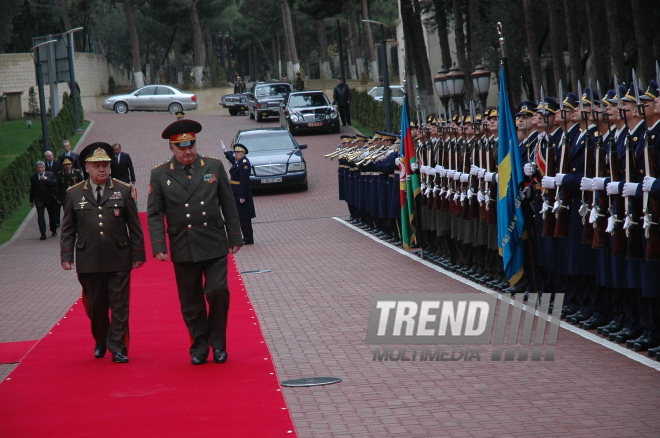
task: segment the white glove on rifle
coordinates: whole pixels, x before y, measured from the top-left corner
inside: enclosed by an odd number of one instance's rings
[[[411,169],[413,172],[418,170],[419,166],[419,164],[417,163],[411,163],[410,165]]]
[[[459,178],[460,182],[464,183],[468,181],[469,177],[470,176],[466,173],[462,173]]]
[[[449,171],[443,168],[439,172],[440,177],[446,177],[448,172]]]
[[[400,160],[401,159],[397,157],[396,159],[395,157],[395,165],[398,166],[401,164]]]
[[[606,178],[593,178],[592,180],[593,190],[596,191],[604,190],[605,188],[605,182]]]
[[[547,189],[555,189],[555,179],[554,177],[544,176],[542,179],[541,184],[542,188]]]
[[[477,166],[473,164],[472,164],[470,168],[470,174],[474,176],[477,176],[480,168]]]
[[[615,195],[619,194],[619,183],[618,181],[614,181],[607,184],[607,186],[606,191],[607,195]]]
[[[435,168],[431,167],[427,167],[427,174],[430,175],[435,175],[436,171],[435,172]]]
[[[483,179],[486,172],[486,170],[482,168],[480,168],[478,172],[478,178]]]
[[[440,171],[444,169],[442,166],[438,165],[436,165],[435,168],[436,174],[440,173]]]
[[[453,175],[453,179],[456,181],[460,180],[461,172],[455,171]]]
[[[623,189],[623,194],[621,194],[625,197],[631,197],[635,196],[635,194],[639,185],[638,183],[625,183]]]
[[[646,192],[650,192],[653,184],[654,184],[656,180],[657,179],[649,176],[645,176],[643,182],[642,190]]]
[[[419,171],[420,169],[420,174],[426,174],[426,172],[427,166],[423,165],[421,167],[420,165]],[[412,169],[412,164],[411,167]]]
[[[583,177],[581,181],[580,190],[583,191],[593,191],[593,179],[585,177]]]
[[[566,174],[558,173],[557,173],[555,177],[555,181],[556,185],[560,186],[562,183],[563,179],[565,175]]]
[[[592,224],[597,221],[598,217],[598,212],[596,208],[592,208],[591,211],[591,213],[589,219],[589,223],[593,223]]]

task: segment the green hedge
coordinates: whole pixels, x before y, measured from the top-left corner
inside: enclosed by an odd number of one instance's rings
[[[351,118],[356,120],[361,124],[374,130],[385,131],[386,126],[385,117],[385,106],[383,102],[374,100],[366,91],[351,91]],[[401,106],[392,101],[390,107],[392,118],[392,130],[397,133],[400,129]]]
[[[10,164],[0,172],[0,227],[6,219],[21,203],[24,197],[28,195],[30,187],[29,176],[36,172],[35,162],[43,159],[43,137],[35,141]],[[48,120],[48,130],[51,149],[56,157],[61,151],[62,142],[74,132],[75,126],[75,121],[73,107],[73,100],[65,93],[62,108],[56,118]],[[83,121],[83,111],[79,99],[80,120]]]

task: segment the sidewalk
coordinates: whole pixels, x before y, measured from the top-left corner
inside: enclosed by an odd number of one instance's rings
[[[282,388],[300,437],[376,437],[393,436],[441,437],[564,436],[639,437],[655,435],[660,423],[660,382],[658,369],[641,363],[583,336],[585,332],[561,329],[554,362],[381,362],[373,360],[374,347],[364,344],[373,296],[379,293],[404,292],[414,293],[473,292],[481,290],[373,238],[338,219],[348,217],[345,204],[337,200],[336,163],[322,157],[335,149],[339,135],[296,136],[298,142],[310,145],[304,152],[308,164],[309,191],[255,195],[256,218],[253,222],[256,245],[244,247],[237,255],[239,271],[271,270],[267,273],[244,274],[243,279],[264,331],[280,380],[307,377],[330,376],[343,378],[340,384],[307,388]],[[75,275],[59,268],[58,238],[39,241],[35,215],[14,242],[0,248],[4,279],[0,294],[0,343],[43,338],[81,293]],[[132,157],[138,177],[139,209],[145,211],[149,169],[172,156],[159,132],[175,118],[167,114],[131,113],[122,116],[107,112],[88,115],[95,123],[84,144],[96,141],[119,142]],[[220,139],[229,145],[237,129],[247,129],[261,126],[249,118],[212,115],[192,112],[186,116],[203,124],[197,149],[204,155],[221,156]],[[5,377],[16,365],[0,365],[0,376]],[[638,353],[628,353],[631,357],[644,359]],[[275,120],[260,125],[278,126]]]

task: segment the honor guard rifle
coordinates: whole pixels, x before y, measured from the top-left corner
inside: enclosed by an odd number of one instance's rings
[[[605,191],[593,192],[592,215],[596,214],[593,223],[594,236],[592,242],[592,248],[597,249],[607,248],[609,244],[609,240],[607,234],[607,221],[605,213],[609,210],[609,199]],[[604,178],[607,174],[607,165],[605,145],[603,139],[603,135],[599,135],[596,140],[594,172],[594,178]],[[602,110],[603,123],[607,124],[607,129],[608,135],[607,140],[610,145],[614,145],[613,139],[614,135],[610,126],[608,114]],[[601,109],[606,105],[603,101],[604,97],[602,93],[599,81],[597,81],[597,90],[601,100]]]
[[[644,221],[645,233],[647,241],[646,254],[646,260],[655,260],[660,259],[660,227],[659,223],[660,215],[660,200],[653,197],[649,196],[649,192],[643,192]],[[654,146],[647,141],[644,151],[644,162],[646,175],[655,178],[659,178]],[[660,70],[660,66],[656,60],[656,83],[660,84]]]
[[[612,200],[610,196],[610,212],[612,223],[612,228],[610,232],[612,236],[612,255],[617,256],[624,256],[627,252],[627,239],[625,231],[623,227],[623,218],[626,210],[625,199],[620,195],[615,195]],[[621,174],[621,165],[618,150],[615,142],[613,142],[609,152],[610,174],[611,178],[618,180]],[[617,77],[614,74],[614,85],[617,97],[617,108],[620,119],[625,122],[625,112],[622,105],[622,97],[620,91]]]
[[[556,189],[543,189],[541,197],[543,201],[542,215],[544,222],[543,221],[542,237],[553,237],[556,224],[556,220],[555,215],[550,213],[556,199]],[[548,176],[555,173],[555,152],[554,145],[551,141],[549,121],[547,116],[544,110],[544,121],[547,126],[546,132],[547,144],[545,151],[545,170],[542,176]],[[560,78],[558,86],[560,105],[560,111],[564,111],[562,83]],[[537,146],[537,162],[541,163],[543,155],[542,143]]]
[[[589,224],[590,213],[593,206],[593,191],[586,190],[582,192],[580,212],[582,216],[583,231],[580,243],[592,245],[594,237],[594,228]],[[593,178],[595,174],[595,152],[591,135],[589,135],[589,113],[583,112],[581,116],[586,119],[586,132],[585,136],[587,137],[585,149],[584,177]],[[596,129],[594,134],[598,139],[599,133],[597,128],[598,120],[592,85],[590,79],[589,86],[589,97],[591,104],[591,116],[596,124]]]
[[[571,198],[570,192],[561,186],[557,191],[557,206],[555,214],[556,218],[554,237],[564,238],[568,237],[569,218],[569,206]],[[569,142],[565,109],[561,116],[564,118],[564,136],[560,162],[560,169],[559,173],[566,175],[569,171],[571,158],[570,153],[571,145]],[[579,98],[580,113],[582,111],[582,105],[581,98]],[[578,87],[580,93],[581,91],[581,84],[578,79]]]
[[[640,222],[643,218],[641,202],[631,195],[627,200],[626,220],[624,226],[627,236],[627,251],[626,256],[629,258],[641,258],[643,254],[642,229]],[[635,139],[632,138],[632,133],[629,127],[628,132],[628,143],[626,153],[626,183],[632,183],[636,182],[637,173],[636,148]],[[635,70],[633,68],[632,72],[633,78],[632,86],[639,116],[645,118],[644,108],[639,97],[638,83]],[[646,134],[640,139],[646,143]]]

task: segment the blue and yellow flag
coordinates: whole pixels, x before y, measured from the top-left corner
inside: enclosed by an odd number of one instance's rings
[[[505,69],[503,64],[500,74],[499,107],[499,116],[498,173],[499,177],[497,207],[498,239],[499,253],[503,257],[504,271],[511,285],[517,283],[523,275],[523,242],[524,220],[521,201],[519,197],[519,186],[523,179],[521,158],[518,151],[518,141],[513,116],[508,98]]]
[[[408,111],[407,97],[404,97],[401,116],[401,146],[399,155],[400,163],[400,193],[401,215],[401,234],[403,245],[406,250],[410,250],[416,242],[415,209],[415,197],[421,193],[419,174],[412,173],[410,165],[417,161],[414,149],[413,141],[409,122]]]

